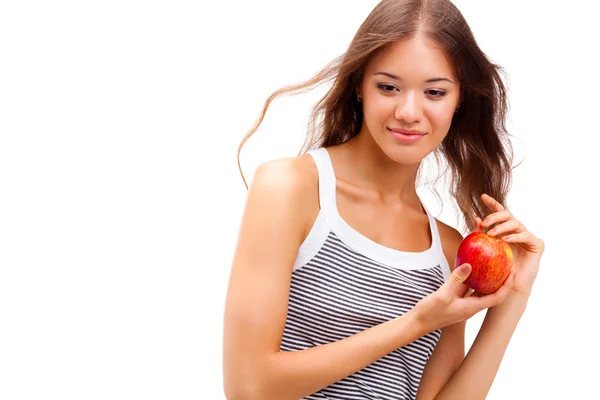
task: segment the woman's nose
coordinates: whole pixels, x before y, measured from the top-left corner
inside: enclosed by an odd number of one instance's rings
[[[402,96],[396,108],[395,115],[396,119],[403,120],[407,123],[411,123],[418,122],[422,117],[422,100],[418,93],[414,91],[408,91],[405,96]]]

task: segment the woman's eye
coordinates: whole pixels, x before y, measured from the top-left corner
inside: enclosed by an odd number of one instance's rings
[[[428,90],[427,93],[433,97],[436,98],[440,98],[445,97],[447,93],[443,91],[439,90]],[[398,90],[397,88],[391,85],[383,84],[378,84],[378,88],[387,93],[393,92],[394,90]]]
[[[428,92],[434,97],[438,97],[440,98],[445,96],[446,94],[446,92],[438,90],[429,90]]]
[[[391,92],[395,89],[397,89],[394,86],[390,85],[383,84],[379,84],[378,87],[379,88],[385,92]]]

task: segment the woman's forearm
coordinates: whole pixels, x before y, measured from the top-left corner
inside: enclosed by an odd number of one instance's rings
[[[408,344],[425,334],[418,322],[410,311],[401,316],[371,328],[339,341],[299,351],[282,351],[272,355],[255,378],[258,385],[252,395],[246,398],[286,400],[301,398],[318,391],[364,368],[398,348]]]
[[[524,296],[511,293],[501,305],[490,308],[487,313],[477,336],[465,358],[451,378],[436,397],[436,400],[441,400],[461,398],[473,400],[485,399],[490,389],[510,340],[517,325],[526,308],[528,299]]]

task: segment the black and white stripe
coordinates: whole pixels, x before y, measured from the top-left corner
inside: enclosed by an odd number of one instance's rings
[[[408,311],[421,299],[439,288],[445,280],[440,265],[418,269],[400,269],[380,263],[358,253],[339,240],[335,233],[330,232],[320,250],[308,263],[293,271],[290,290],[288,313],[281,346],[282,351],[296,351],[341,340],[371,327],[392,319]],[[441,334],[441,330],[436,330],[413,342],[396,350],[363,369],[305,398],[307,399],[415,399],[423,370]]]
[[[428,217],[432,241],[430,248],[422,252],[405,252],[386,247],[371,240],[346,223],[337,210],[335,172],[327,148],[320,148],[309,152],[318,170],[320,212],[310,232],[298,251],[292,274],[287,318],[280,349],[284,351],[298,351],[341,340],[406,313],[421,299],[439,288],[450,275],[449,267],[444,255],[435,217],[423,206]],[[415,399],[423,370],[441,335],[441,330],[436,330],[407,345],[395,350],[363,369],[305,398],[336,400],[356,399],[367,400]]]

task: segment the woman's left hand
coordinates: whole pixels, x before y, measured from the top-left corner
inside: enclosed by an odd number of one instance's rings
[[[478,216],[475,219],[476,226],[474,232],[482,232],[486,229],[495,224],[497,225],[486,233],[489,235],[500,238],[509,244],[513,251],[513,269],[516,273],[512,288],[512,291],[529,297],[534,282],[538,273],[540,260],[545,248],[544,242],[526,229],[524,225],[514,217],[510,211],[506,210],[504,206],[487,194],[480,196],[492,213],[487,216],[482,221]]]

